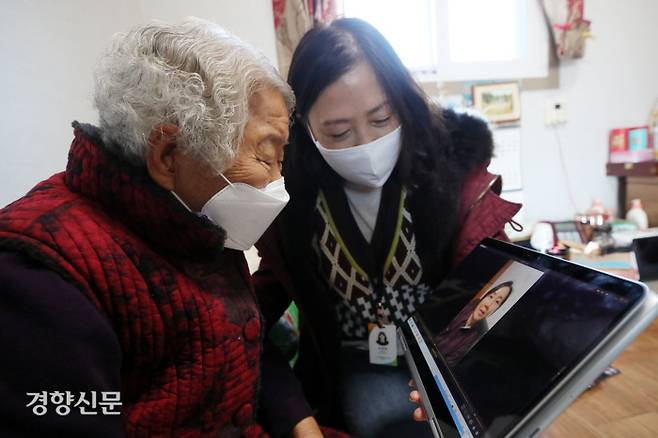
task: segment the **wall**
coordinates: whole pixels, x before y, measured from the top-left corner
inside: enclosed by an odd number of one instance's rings
[[[183,17],[192,15],[214,20],[256,46],[272,60],[276,60],[271,0],[159,0],[114,0],[110,1],[70,0],[14,0],[1,2],[3,11],[0,15],[0,57],[2,64],[0,75],[0,131],[4,135],[0,144],[0,207],[21,196],[39,181],[64,168],[72,135],[71,120],[96,123],[97,116],[92,104],[92,73],[99,55],[108,44],[112,35],[153,18],[169,21],[176,21]]]
[[[191,1],[117,0],[112,2],[75,0],[59,1],[4,1],[4,10],[0,18],[0,58],[5,66],[0,74],[3,85],[0,89],[0,127],[4,137],[0,145],[0,206],[19,197],[36,182],[63,168],[71,136],[70,121],[96,121],[96,116],[91,104],[91,74],[96,58],[113,33],[150,18],[173,20],[191,14],[215,20],[257,46],[275,60],[275,49],[270,0],[195,0]],[[604,175],[607,156],[607,133],[610,128],[644,124],[651,104],[658,95],[658,58],[656,54],[658,3],[654,0],[597,0],[586,2],[586,15],[591,19],[594,38],[588,41],[585,58],[578,60],[560,62],[558,88],[548,88],[522,92],[522,171],[525,199],[525,221],[531,223],[539,219],[566,219],[587,208],[593,197],[601,198],[606,206],[616,207],[616,179]],[[544,125],[544,103],[553,96],[566,99],[569,121],[556,129],[563,146],[567,174],[572,187],[575,206],[570,201],[558,152],[555,131]]]
[[[632,0],[621,2],[610,0],[586,1],[586,18],[591,19],[594,38],[587,42],[585,57],[578,60],[562,61],[559,68],[559,88],[522,92],[522,172],[525,200],[525,221],[531,223],[539,219],[569,219],[578,211],[586,211],[593,197],[601,198],[605,206],[616,208],[617,179],[605,175],[608,130],[615,127],[633,126],[646,123],[651,106],[658,95],[658,59],[657,55],[658,29],[655,22],[658,15],[658,2],[651,0]],[[565,97],[569,122],[555,129],[544,126],[544,101],[554,97]],[[567,174],[563,172],[559,158],[556,131],[562,144]],[[575,205],[570,202],[566,184],[566,174],[569,178]]]

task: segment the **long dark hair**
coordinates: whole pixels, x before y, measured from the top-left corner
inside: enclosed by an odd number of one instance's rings
[[[345,18],[333,21],[330,25],[318,25],[304,35],[294,53],[288,75],[288,81],[296,96],[297,107],[283,169],[287,187],[293,199],[305,196],[314,197],[320,187],[341,185],[342,180],[321,157],[306,130],[308,113],[322,91],[361,61],[367,62],[374,72],[402,126],[402,150],[393,176],[409,190],[409,206],[413,216],[416,230],[423,237],[416,240],[426,272],[438,273],[436,260],[445,260],[451,249],[452,237],[455,228],[458,205],[458,186],[457,170],[450,166],[448,158],[452,153],[452,145],[439,108],[432,104],[410,74],[384,36],[371,25],[361,19]]]

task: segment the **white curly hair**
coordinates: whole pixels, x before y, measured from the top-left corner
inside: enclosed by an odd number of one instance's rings
[[[153,22],[133,29],[127,33],[114,35],[112,46],[102,57],[95,73],[94,103],[99,113],[99,123],[105,144],[135,164],[143,164],[151,130],[161,124],[170,123],[178,127],[177,143],[186,152],[205,162],[217,173],[223,172],[233,162],[249,116],[249,98],[260,89],[272,88],[281,92],[290,113],[294,105],[294,93],[264,55],[215,23],[192,17],[179,24]]]

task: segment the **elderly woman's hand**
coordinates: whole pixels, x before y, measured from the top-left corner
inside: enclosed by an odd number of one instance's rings
[[[417,390],[413,389],[410,393],[409,397],[410,401],[420,406],[415,409],[412,416],[415,421],[427,421],[427,417],[424,410],[421,405],[421,399],[420,394]],[[409,385],[411,388],[415,388],[415,384],[414,380],[410,380]]]
[[[295,426],[291,432],[291,438],[322,438],[323,435],[317,422],[314,417],[310,416],[305,418],[295,425]]]

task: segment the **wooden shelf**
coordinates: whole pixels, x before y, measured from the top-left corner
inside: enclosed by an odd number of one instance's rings
[[[628,163],[607,163],[606,172],[607,176],[614,176],[618,177],[618,213],[620,217],[623,217],[630,206],[628,202],[632,199],[641,199],[643,206],[648,216],[650,226],[658,226],[658,161],[644,161],[646,162]]]
[[[609,176],[618,176],[622,177],[635,176],[654,176],[658,175],[658,161],[645,161],[647,162],[627,163],[607,163],[606,168],[606,174]]]

